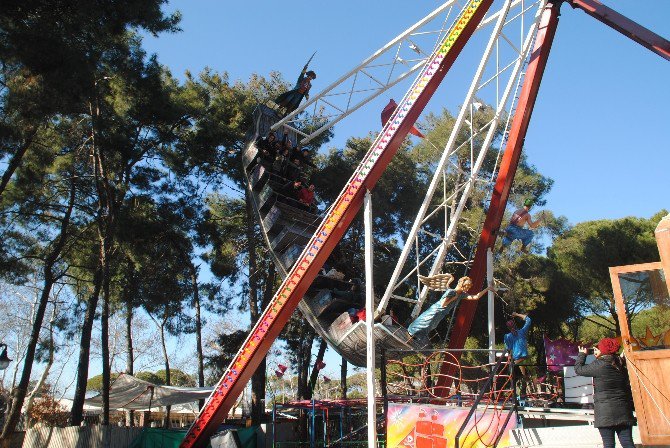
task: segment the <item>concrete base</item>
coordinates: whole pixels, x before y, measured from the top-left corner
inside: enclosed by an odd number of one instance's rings
[[[510,436],[510,442],[514,444],[508,447],[523,448],[537,447],[548,448],[584,447],[597,448],[602,448],[602,441],[598,430],[594,427],[590,425],[582,425],[578,426],[570,426],[539,428],[534,428],[512,429]],[[638,428],[636,425],[633,429],[633,438],[636,446],[642,447]],[[620,446],[617,439],[617,447]]]

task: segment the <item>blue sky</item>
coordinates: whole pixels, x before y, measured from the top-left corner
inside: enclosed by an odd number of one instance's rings
[[[667,87],[670,76],[670,63],[567,4],[562,7],[559,27],[526,140],[525,151],[530,161],[544,174],[556,180],[546,206],[574,223],[587,220],[630,216],[649,216],[660,209],[670,207],[667,192],[670,185],[670,144],[666,135],[670,119],[670,91]],[[266,74],[275,69],[292,81],[313,51],[318,52],[311,66],[320,75],[314,83],[313,92],[327,85],[437,6],[437,1],[376,0],[330,3],[287,0],[280,3],[270,0],[247,2],[195,1],[173,0],[165,9],[182,11],[182,33],[145,39],[145,49],[153,53],[179,77],[186,69],[196,73],[205,67],[228,72],[231,79],[247,80],[252,73]],[[663,0],[636,1],[630,0],[611,0],[604,3],[670,39],[670,2]],[[338,125],[332,145],[341,147],[349,136],[360,136],[379,129],[379,112],[389,97],[383,97]],[[455,109],[462,94],[450,96],[440,90],[426,110]]]
[[[648,217],[663,208],[670,208],[668,193],[670,189],[670,145],[667,134],[670,121],[670,63],[579,11],[563,5],[559,27],[526,140],[525,151],[531,163],[556,182],[546,207],[574,223],[596,219],[610,219],[633,215]],[[381,0],[324,2],[257,0],[253,1],[173,0],[166,7],[167,11],[180,10],[183,16],[181,33],[145,38],[144,46],[179,77],[187,70],[196,73],[206,67],[228,72],[231,80],[247,80],[252,73],[266,74],[276,69],[292,82],[306,60],[314,51],[318,52],[311,66],[319,74],[312,91],[317,92],[437,6],[437,1]],[[666,0],[611,0],[604,3],[670,39],[670,3]],[[342,146],[349,136],[360,136],[379,129],[379,112],[390,96],[384,96],[337,125],[331,146]],[[426,111],[439,111],[443,106],[455,111],[464,93],[452,94],[447,84],[437,92]],[[329,349],[327,374],[338,377],[339,361]],[[470,79],[454,79],[453,83],[466,82]],[[398,100],[403,91],[392,94]]]

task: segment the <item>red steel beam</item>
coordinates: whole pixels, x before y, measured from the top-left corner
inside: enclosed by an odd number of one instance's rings
[[[542,13],[537,36],[526,73],[523,85],[492,195],[490,205],[478,243],[472,267],[469,274],[473,285],[471,293],[478,291],[486,277],[486,261],[488,248],[493,248],[502,221],[510,191],[514,178],[532,113],[557,27],[559,14],[560,2],[548,4]],[[477,308],[478,301],[463,301],[458,309],[449,343],[449,349],[463,349]],[[456,373],[454,364],[443,363],[441,370],[441,374],[437,382],[437,393],[442,396],[447,396],[450,379]],[[453,352],[454,356],[460,357],[460,352]]]
[[[596,0],[566,0],[574,8],[578,8],[582,10],[592,17],[612,28],[667,60],[670,60],[670,42],[661,36],[635,22]],[[644,2],[640,2],[640,7],[644,7]]]
[[[494,0],[470,0],[449,32],[431,58],[361,162],[303,252],[254,327],[221,379],[182,442],[181,448],[204,447],[209,443],[209,438],[225,418],[239,395],[281,331],[335,246],[339,243],[361,206],[365,192],[372,189],[388,165],[437,88],[491,5]]]

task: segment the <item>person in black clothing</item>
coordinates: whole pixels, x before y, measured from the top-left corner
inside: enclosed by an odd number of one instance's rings
[[[579,355],[574,366],[576,374],[594,378],[594,413],[595,419],[594,426],[599,430],[603,443],[603,448],[615,448],[614,434],[617,433],[622,448],[634,448],[632,436],[632,426],[636,423],[633,414],[633,402],[628,375],[621,358],[617,353],[620,347],[619,341],[612,338],[603,338],[593,350],[597,360],[585,366],[587,349],[579,346]]]
[[[311,162],[311,159],[309,151],[307,148],[302,148],[299,153],[299,157],[301,160],[301,164],[304,166],[309,166],[313,168],[317,168],[315,164]]]
[[[288,131],[285,131],[281,144],[283,148],[287,149],[292,160],[295,156],[294,155],[295,150],[294,150],[292,141],[288,138]]]
[[[275,157],[277,153],[277,141],[275,133],[271,130],[265,138],[259,137],[256,141],[256,145],[259,150],[259,155],[262,162],[268,166],[271,166],[274,161]]]
[[[286,178],[291,181],[295,182],[296,181],[300,181],[302,176],[302,171],[300,162],[300,158],[294,157],[288,164],[286,170]]]
[[[289,154],[288,149],[283,148],[279,151],[278,151],[273,163],[272,168],[273,171],[282,177],[285,177],[285,173],[287,165],[289,161]]]
[[[256,144],[259,149],[269,151],[274,151],[274,145],[277,140],[276,135],[273,131],[269,131],[266,137],[257,137]]]

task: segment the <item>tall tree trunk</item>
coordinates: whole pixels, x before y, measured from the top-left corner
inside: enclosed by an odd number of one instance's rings
[[[103,243],[104,253],[102,261],[103,267],[102,305],[101,316],[101,331],[102,377],[102,403],[103,407],[102,420],[101,425],[109,425],[110,409],[109,396],[111,383],[110,372],[109,332],[109,303],[110,299],[109,294],[109,251],[107,237]]]
[[[54,341],[54,330],[57,313],[57,305],[54,303],[52,314],[49,324],[49,338],[48,342],[49,356],[45,367],[39,379],[31,391],[26,400],[25,411],[27,424],[25,425],[28,427],[32,427],[32,423],[29,419],[34,402],[34,398],[40,391],[46,382],[47,379],[54,361],[54,354],[55,350]]]
[[[165,379],[165,385],[169,386],[171,385],[170,370],[169,358],[165,338],[165,326],[167,319],[167,306],[165,310],[165,315],[162,324],[160,325],[160,329],[161,341],[164,359]],[[166,411],[163,423],[163,428],[170,428],[170,416],[171,406],[166,406]]]
[[[315,334],[309,326],[304,326],[302,332],[303,336],[298,357],[297,390],[298,399],[303,400],[308,399],[308,374],[311,357],[311,352]],[[299,414],[298,429],[298,440],[305,440],[308,436],[308,430],[307,413],[302,409]]]
[[[131,302],[129,299],[126,303],[126,353],[127,353],[126,360],[126,372],[129,376],[134,374],[134,354],[132,334],[133,307]],[[134,426],[134,411],[129,409],[126,413],[126,426]]]
[[[43,272],[44,282],[32,327],[31,333],[26,352],[21,378],[18,385],[13,391],[12,403],[11,408],[6,416],[0,439],[8,440],[14,431],[19,419],[29,385],[37,344],[50,294],[57,277],[53,272],[54,266],[59,258],[67,240],[70,221],[76,195],[76,185],[73,176],[69,194],[68,206],[62,220],[59,234],[56,240],[44,261]]]
[[[251,413],[252,421],[252,425],[257,425],[262,423],[262,419],[265,413],[266,379],[267,381],[267,365],[266,358],[264,358],[252,376]],[[264,280],[265,282],[262,301],[259,313],[269,304],[273,296],[276,271],[273,262],[267,259],[268,268]],[[254,321],[257,321],[259,317],[256,317]]]
[[[311,358],[311,353],[315,334],[308,325],[304,330],[304,334],[299,361],[298,384],[298,395],[300,400],[309,399],[308,375]]]
[[[249,271],[248,275],[249,291],[250,330],[260,317],[261,312],[259,304],[259,278],[260,272],[258,258],[256,252],[256,239],[254,222],[255,218],[251,200],[248,189],[246,192],[246,229],[247,249],[249,261]],[[265,357],[252,377],[251,411],[252,421],[257,424],[264,410],[260,408],[264,397],[265,379],[266,362]]]
[[[90,349],[92,329],[95,318],[96,311],[102,285],[102,269],[99,265],[94,274],[94,289],[88,301],[87,308],[81,332],[80,344],[80,348],[75,389],[71,411],[70,424],[73,426],[80,426],[83,420],[83,406],[85,397],[90,357]]]
[[[198,268],[191,262],[189,262],[193,292],[193,300],[195,308],[195,322],[196,344],[196,349],[198,364],[198,387],[204,387],[204,357],[202,347],[202,332],[201,309],[198,279]],[[199,409],[201,409],[204,405],[205,400],[199,400]]]
[[[252,327],[260,315],[258,304],[258,277],[260,272],[258,268],[258,261],[255,249],[256,249],[253,206],[248,191],[246,193],[246,229],[247,249],[249,260],[249,300],[251,323]]]
[[[613,320],[615,328],[614,331],[614,335],[620,335],[621,333],[620,322],[619,324],[618,316],[615,307],[611,305],[609,310]],[[630,313],[626,313],[627,315]]]
[[[346,359],[343,356],[341,359],[341,364],[340,387],[340,399],[345,400],[347,399],[347,367],[348,367]]]
[[[258,425],[262,423],[263,416],[265,412],[265,399],[267,358],[265,356],[254,373],[251,380],[251,415],[252,425]]]
[[[37,132],[37,127],[31,127],[28,131],[28,135],[24,142],[11,157],[8,163],[5,171],[0,179],[0,198],[14,173],[19,166],[27,150],[30,146]]]
[[[118,205],[123,201],[123,194],[117,198],[116,189],[111,180],[108,170],[104,148],[97,144],[98,123],[100,116],[99,100],[96,83],[94,103],[89,102],[89,110],[92,121],[91,145],[93,157],[95,185],[97,194],[98,206],[97,213],[98,235],[100,242],[100,256],[101,278],[103,301],[101,313],[102,372],[102,383],[103,425],[109,424],[110,359],[109,352],[109,304],[110,262],[114,241]]]
[[[327,348],[327,344],[325,340],[321,339],[316,359],[312,367],[312,371],[310,377],[308,391],[307,389],[308,397],[306,398],[310,399],[313,398],[314,392],[318,377],[319,371],[318,366],[320,362],[322,362]]]

